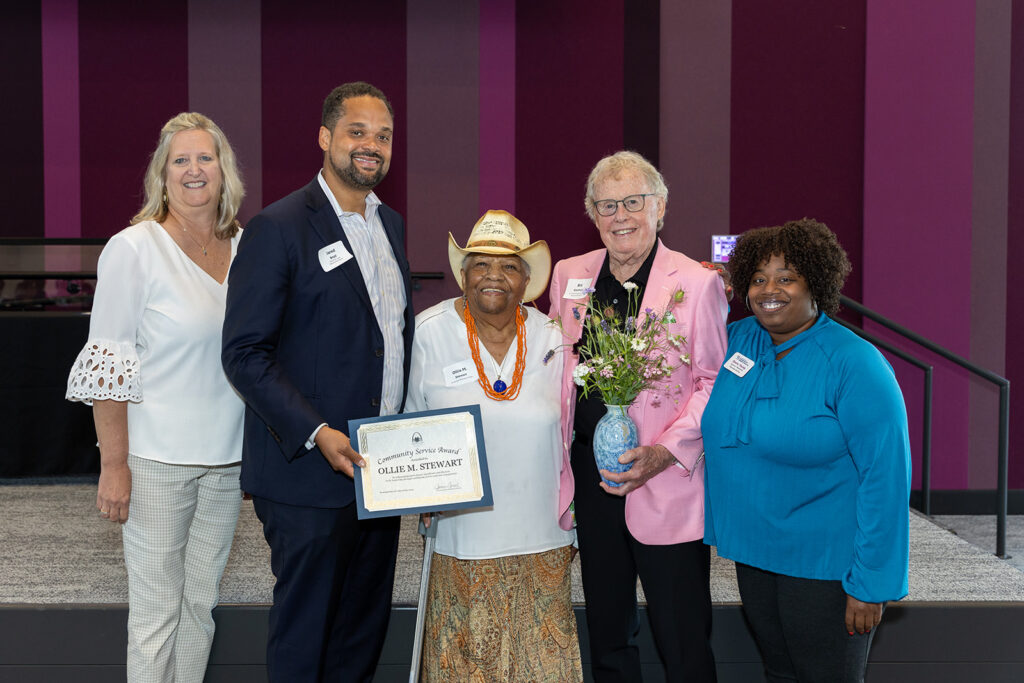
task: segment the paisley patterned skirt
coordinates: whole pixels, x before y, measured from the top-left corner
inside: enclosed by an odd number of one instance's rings
[[[430,682],[450,681],[489,682],[497,681],[564,682],[578,683],[583,680],[576,624],[570,600],[570,576],[571,546],[540,553],[481,560],[462,560],[439,554],[433,556],[425,621],[422,680]]]

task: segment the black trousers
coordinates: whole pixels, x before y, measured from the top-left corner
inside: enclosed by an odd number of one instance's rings
[[[736,572],[744,612],[752,629],[762,657],[768,683],[794,682],[805,683],[863,683],[870,647],[876,628],[865,634],[849,634],[845,626],[846,595],[841,582],[798,578],[774,573],[737,563]]]
[[[715,664],[711,648],[710,550],[701,540],[671,545],[646,545],[635,540],[627,529],[624,515],[625,499],[605,493],[598,485],[600,478],[589,447],[575,444],[571,460],[575,481],[575,509],[590,646],[592,675],[597,683],[612,682],[636,683],[642,680],[636,637],[639,627],[635,582],[639,576],[646,596],[648,617],[667,681],[716,682]]]
[[[400,517],[358,521],[354,503],[344,508],[317,508],[287,505],[254,496],[254,508],[263,525],[265,537],[271,549],[271,565],[275,578],[274,601],[270,611],[267,651],[267,674],[272,683],[371,682],[381,651],[390,613]]]

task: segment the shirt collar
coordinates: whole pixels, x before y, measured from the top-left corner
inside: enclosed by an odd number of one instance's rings
[[[317,178],[320,186],[324,192],[334,211],[337,216],[341,217],[345,215],[360,215],[356,212],[350,212],[342,210],[336,198],[328,185],[321,169],[317,174]],[[368,222],[376,212],[378,206],[382,203],[372,190],[367,196],[365,200],[367,212],[365,217]]]
[[[819,312],[818,318],[813,326],[776,347],[772,342],[769,333],[759,326],[755,333],[752,351],[755,356],[756,367],[744,376],[733,399],[733,419],[727,423],[722,444],[726,447],[738,447],[741,443],[747,445],[751,443],[752,435],[753,414],[758,400],[775,399],[780,396],[780,388],[784,378],[785,367],[775,356],[813,338],[833,323],[825,313]]]
[[[643,288],[645,287],[649,279],[656,253],[658,249],[658,240],[656,239],[653,247],[645,260],[636,273],[627,279],[628,282],[632,282]],[[599,273],[598,280],[615,277],[610,273],[610,265],[609,256],[606,250],[606,255]]]

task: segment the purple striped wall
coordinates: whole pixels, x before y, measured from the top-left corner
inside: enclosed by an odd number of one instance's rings
[[[490,209],[504,209],[516,215],[516,58],[516,0],[485,0],[480,3],[478,36],[479,52],[479,181],[478,215]]]
[[[348,81],[362,80],[372,83],[386,94],[395,111],[395,145],[389,174],[377,190],[383,202],[404,214],[406,207],[406,83],[406,6],[403,0],[384,0],[374,3],[372,11],[356,11],[342,3],[328,1],[296,3],[290,0],[262,0],[262,22],[261,27],[263,202],[268,204],[311,182],[322,165],[323,154],[317,143],[323,100],[334,87]]]
[[[485,158],[482,141],[487,122],[481,111],[481,85],[484,81],[480,46],[484,39],[478,30],[481,15],[476,3],[463,0],[440,0],[430,3],[411,3],[408,8],[407,45],[408,110],[407,139],[397,142],[407,150],[408,170],[407,252],[413,272],[443,272],[444,281],[422,280],[414,296],[414,310],[422,310],[442,299],[458,295],[459,289],[448,267],[446,235],[451,231],[460,244],[464,244],[472,226],[479,216],[477,183]],[[439,15],[446,17],[442,23],[434,19]]]
[[[662,58],[661,49],[661,0],[630,0],[623,3],[623,94],[624,98],[623,115],[623,148],[638,152],[656,166],[660,168],[660,78]]]
[[[661,237],[666,243],[694,258],[703,260],[710,257],[712,234],[730,234],[730,158],[732,9],[730,2],[710,3],[701,0],[682,0],[661,4],[661,33],[662,67],[660,75],[660,167],[669,189],[668,211]]]
[[[262,160],[261,61],[261,23],[260,0],[188,0],[188,110],[201,112],[213,119],[229,139],[238,161],[247,193],[238,215],[243,223],[262,209]]]
[[[1016,264],[1015,256],[1024,254],[1024,127],[1019,123],[1024,121],[1024,0],[1014,0],[1012,4],[1012,56],[1010,78],[1010,121],[1017,123],[1010,128],[1008,211],[1008,235],[1006,251],[992,254],[992,259],[1007,259],[1006,307],[1006,376],[1015,388],[1016,408],[1011,414],[1010,444],[1011,452],[1010,485],[1016,489],[1024,486],[1024,422],[1012,418],[1021,414],[1024,395],[1019,388],[1024,385],[1024,317],[1024,269],[1008,266]]]
[[[586,217],[583,203],[585,182],[591,168],[602,157],[623,147],[623,18],[623,0],[568,0],[557,3],[518,2],[516,12],[516,214],[531,229],[531,237],[547,239],[555,261],[601,246],[595,226]]]
[[[1007,345],[1006,286],[1008,271],[1006,258],[997,255],[1006,253],[1010,125],[1011,8],[1009,3],[978,2],[976,6],[975,41],[973,143],[973,181],[971,251],[970,359],[999,374],[1005,374]],[[968,487],[972,489],[995,488],[997,481],[996,455],[998,448],[998,389],[988,382],[972,376],[970,384]]]
[[[864,303],[913,330],[962,355],[970,354],[970,315],[974,53],[974,5],[957,0],[868,0],[865,106],[864,201]],[[933,383],[935,392],[932,485],[937,488],[964,488],[967,484],[968,430],[965,408],[969,387],[965,373],[938,365]],[[919,409],[920,372],[896,365],[912,417]]]
[[[43,123],[43,89],[40,2],[29,2],[8,4],[3,11],[3,19],[0,23],[0,80],[3,84],[6,103],[3,113],[4,135],[0,147],[1,157],[8,162],[0,188],[0,204],[4,209],[4,220],[0,222],[0,234],[43,237],[44,200],[42,191],[44,176]]]
[[[730,222],[733,234],[808,216],[826,223],[837,235],[855,265],[862,264],[860,237],[862,210],[864,123],[864,55],[865,29],[863,0],[820,0],[816,2],[765,3],[758,0],[734,0],[732,15],[731,171]],[[856,267],[848,279],[844,293],[858,300],[862,285],[862,270]]]
[[[74,0],[45,0],[41,3],[42,105],[44,179],[44,233],[47,238],[71,238],[81,236],[81,169],[79,120],[79,76],[78,3]]]
[[[144,171],[162,126],[170,117],[187,108],[187,14],[185,4],[168,0],[139,3],[130,0],[112,0],[102,3],[79,3],[79,41],[82,237],[107,237],[126,227],[141,204]]]
[[[530,3],[520,0],[418,3],[384,0],[366,17],[328,0],[299,4],[273,0],[139,4],[40,0],[3,9],[0,72],[18,106],[5,109],[5,152],[20,163],[3,187],[8,214],[0,235],[107,236],[122,228],[140,204],[142,173],[163,121],[186,108],[207,112],[224,127],[242,160],[249,193],[242,217],[310,181],[322,162],[316,139],[323,96],[344,80],[367,79],[386,91],[396,108],[396,147],[390,175],[378,190],[383,200],[406,215],[413,269],[447,272],[446,235],[451,229],[461,241],[485,208],[510,208],[560,259],[601,244],[582,207],[584,178],[597,158],[628,145],[657,160],[671,187],[666,242],[700,259],[707,255],[710,235],[811,215],[837,231],[856,268],[844,291],[955,350],[1016,378],[1024,377],[1024,319],[1024,277],[1003,259],[1024,244],[1024,136],[1016,122],[1024,121],[1024,3],[968,3],[948,0],[796,0],[787,3],[607,0]],[[988,487],[993,484],[992,390],[944,368],[936,381],[935,488]],[[918,444],[921,375],[897,362]],[[455,291],[450,278],[425,285],[414,299],[419,309]],[[1024,458],[1017,456],[1010,483],[1024,486]],[[1024,432],[1015,427],[1010,447],[1021,454]]]

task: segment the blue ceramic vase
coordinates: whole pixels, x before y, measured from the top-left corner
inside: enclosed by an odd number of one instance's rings
[[[636,426],[627,412],[629,405],[605,405],[606,413],[599,421],[595,429],[592,446],[597,467],[611,472],[619,473],[629,470],[633,463],[621,464],[617,459],[626,451],[638,447],[638,434]],[[617,487],[621,485],[607,480],[602,475],[602,480],[610,486]]]

